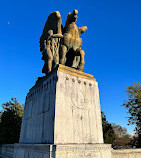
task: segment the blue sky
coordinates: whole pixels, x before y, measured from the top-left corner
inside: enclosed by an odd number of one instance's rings
[[[54,11],[60,11],[63,25],[64,25],[68,12],[72,12],[74,8],[79,10],[77,26],[87,25],[88,29],[82,36],[83,42],[82,48],[85,52],[85,67],[84,72],[94,75],[99,84],[101,107],[106,116],[108,121],[119,124],[127,128],[129,133],[133,133],[134,126],[127,126],[127,112],[125,108],[120,106],[127,97],[125,90],[127,85],[131,85],[135,82],[141,81],[141,37],[141,1],[137,0],[89,0],[85,1],[83,0],[79,1],[73,0],[69,1],[61,0],[63,1],[55,0],[51,1],[43,0],[23,0],[7,0],[3,1],[0,1],[0,105],[4,102],[8,101],[11,97],[15,97],[23,104],[28,91],[34,84],[37,76],[42,76],[43,61],[41,59],[41,54],[39,50],[39,41],[44,25],[49,14]]]

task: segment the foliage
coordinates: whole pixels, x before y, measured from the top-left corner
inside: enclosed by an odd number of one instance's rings
[[[114,123],[112,123],[112,126],[116,134],[120,136],[127,134],[127,129],[125,127],[121,127],[121,126]]]
[[[135,130],[137,135],[138,133],[138,140],[137,147],[141,147],[141,87],[140,83],[134,83],[133,85],[129,86],[128,85],[126,91],[128,96],[128,100],[124,101],[123,105],[121,106],[123,106],[127,109],[129,114],[130,114],[130,117],[128,118],[129,124],[134,124],[136,125]]]
[[[101,112],[102,116],[102,121],[103,131],[104,143],[109,144],[113,144],[113,143],[115,139],[115,133],[113,129],[111,124],[107,122],[109,121],[106,120],[106,117],[103,112]]]
[[[124,148],[124,149],[131,148],[131,146],[132,146],[130,142],[132,141],[132,139],[130,135],[128,134],[127,133],[127,129],[125,127],[121,127],[121,126],[114,123],[112,123],[112,126],[115,133],[115,139],[113,143],[113,147],[117,149]]]
[[[136,134],[132,137],[132,141],[131,139],[130,144],[132,148],[136,148],[138,145],[138,136]]]
[[[114,123],[109,123],[106,119],[106,117],[102,111],[101,115],[102,113],[102,121],[103,131],[104,143],[108,144],[112,144],[112,147],[115,149],[126,148],[124,149],[131,148],[132,146],[130,142],[132,141],[132,140],[131,136],[128,134],[127,133],[127,129],[122,127],[121,126]]]
[[[21,125],[23,113],[24,108],[22,104],[21,106],[20,103],[15,99],[17,98],[10,98],[12,99],[8,102],[2,104],[2,109],[3,109],[0,113],[0,144],[5,143],[5,144],[10,143],[17,143],[19,140]]]

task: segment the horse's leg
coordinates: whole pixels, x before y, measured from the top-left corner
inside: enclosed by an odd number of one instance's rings
[[[42,69],[42,73],[45,73],[46,74],[48,70],[47,61],[47,54],[45,49],[42,53],[42,58],[40,59],[44,60],[44,65]]]
[[[80,62],[78,68],[80,71],[83,71],[85,62],[84,59],[85,52],[82,50],[80,50]]]
[[[65,60],[67,51],[67,47],[65,45],[61,45],[60,56],[60,64],[66,65],[65,64]]]

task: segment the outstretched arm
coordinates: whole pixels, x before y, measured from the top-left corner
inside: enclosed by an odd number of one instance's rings
[[[83,26],[78,28],[79,34],[80,35],[83,33],[88,29],[87,26]]]

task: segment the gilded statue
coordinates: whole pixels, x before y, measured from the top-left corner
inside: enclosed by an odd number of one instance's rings
[[[61,64],[83,71],[84,67],[84,56],[85,54],[83,50],[81,50],[82,42],[82,38],[81,40],[80,35],[86,31],[87,27],[86,26],[80,27],[78,28],[76,24],[77,20],[78,12],[79,11],[74,9],[72,13],[68,13],[67,19],[64,27],[63,27],[60,13],[57,11],[50,14],[48,18],[44,27],[43,32],[40,38],[40,50],[42,53],[42,60],[44,60],[44,65],[42,71],[43,73],[47,74],[51,71],[59,64]]]
[[[60,63],[66,65],[68,63],[70,66],[75,68],[81,71],[83,71],[84,67],[84,54],[85,54],[83,50],[81,50],[82,42],[82,38],[81,40],[80,35],[86,31],[87,29],[87,27],[86,26],[80,27],[78,28],[76,24],[77,20],[78,12],[79,11],[75,10],[71,13],[68,13],[67,19],[65,24],[63,37],[62,39],[60,55]],[[70,61],[67,62],[67,60],[69,60],[72,58],[73,60],[71,64]],[[68,59],[67,59],[67,53],[70,53],[70,55]]]

